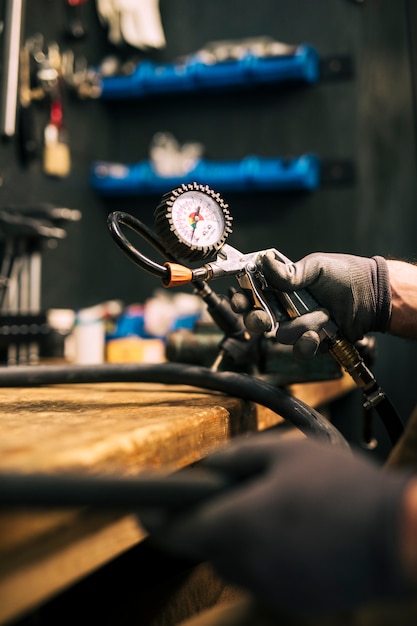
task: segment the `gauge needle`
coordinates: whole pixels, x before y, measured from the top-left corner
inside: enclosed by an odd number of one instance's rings
[[[192,230],[191,241],[193,240],[194,236],[198,221],[199,221],[199,216],[201,208],[200,205],[196,210],[192,217],[193,219],[192,226]]]

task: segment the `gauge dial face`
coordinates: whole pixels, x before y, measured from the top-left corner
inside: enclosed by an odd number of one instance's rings
[[[193,261],[202,260],[214,255],[224,245],[227,238],[232,231],[231,227],[233,219],[224,200],[214,191],[207,186],[195,183],[184,184],[163,196],[154,213],[154,220],[155,231],[161,242],[162,247],[175,258]]]
[[[191,246],[205,247],[214,246],[222,239],[225,228],[225,218],[222,210],[214,198],[202,192],[194,190],[190,190],[178,197],[172,205],[172,223],[177,233],[185,243]]]

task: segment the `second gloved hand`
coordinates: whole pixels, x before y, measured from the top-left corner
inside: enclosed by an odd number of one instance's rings
[[[286,264],[276,259],[271,250],[262,258],[262,270],[270,286],[279,291],[288,292],[307,289],[322,308],[289,321],[280,322],[276,338],[282,343],[294,345],[295,354],[301,358],[309,358],[317,352],[320,344],[319,331],[331,316],[342,333],[353,344],[370,331],[385,332],[388,327],[391,311],[391,295],[387,262],[381,257],[368,258],[345,254],[321,253],[312,253],[296,263]],[[256,331],[262,330],[262,312],[255,310],[246,313],[245,322],[249,330]]]
[[[400,530],[401,502],[409,477],[387,473],[349,452],[311,440],[285,441],[275,433],[263,433],[229,445],[226,449],[211,456],[204,462],[209,469],[223,473],[231,482],[230,488],[207,500],[192,510],[185,511],[179,516],[167,517],[164,524],[148,528],[161,546],[181,556],[209,560],[226,580],[251,592],[260,600],[276,609],[297,613],[323,612],[357,607],[361,604],[380,599],[392,600],[402,595],[407,589],[400,553]]]

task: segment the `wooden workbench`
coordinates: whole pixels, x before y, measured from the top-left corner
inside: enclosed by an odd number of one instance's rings
[[[76,472],[133,475],[145,469],[158,468],[171,471],[197,461],[239,433],[264,429],[280,421],[280,417],[263,407],[215,392],[208,392],[194,388],[142,383],[100,383],[17,389],[9,388],[0,389],[0,471],[35,472]],[[46,512],[10,512],[0,514],[0,625],[13,621],[144,540],[145,533],[135,516],[99,513],[84,509]],[[291,392],[307,403],[316,407],[328,402],[352,389],[351,380],[345,377],[334,381],[293,386]]]

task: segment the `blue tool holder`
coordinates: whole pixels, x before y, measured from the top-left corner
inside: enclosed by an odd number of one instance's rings
[[[248,156],[239,161],[214,162],[201,159],[187,174],[166,177],[158,175],[149,160],[130,165],[96,161],[92,167],[90,178],[91,185],[101,196],[133,196],[159,193],[163,193],[184,183],[196,182],[208,185],[221,191],[302,190],[312,191],[320,186],[320,160],[315,154],[307,154],[290,159]]]
[[[147,60],[141,61],[130,75],[124,76],[102,77],[100,86],[102,99],[140,98],[152,95],[187,92],[220,88],[222,89],[288,81],[297,81],[311,84],[318,81],[320,72],[320,60],[317,51],[309,45],[302,45],[295,48],[294,54],[270,56],[259,56],[249,53],[237,60],[230,60],[209,64],[202,61],[196,56],[189,57],[183,64],[161,64]]]

